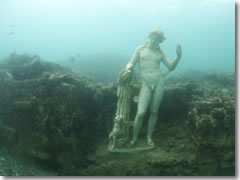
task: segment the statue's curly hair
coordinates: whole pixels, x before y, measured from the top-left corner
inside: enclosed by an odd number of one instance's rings
[[[159,36],[165,39],[165,37],[163,31],[159,28],[153,28],[149,33],[148,37],[150,38],[154,35],[155,35]]]

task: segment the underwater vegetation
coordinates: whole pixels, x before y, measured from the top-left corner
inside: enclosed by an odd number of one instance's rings
[[[108,84],[100,82],[51,62],[44,61],[38,55],[20,54],[13,53],[0,64],[0,141],[10,152],[35,161],[58,175],[117,176],[178,176],[182,175],[187,176],[235,176],[235,73],[210,73],[194,71],[186,73],[178,73],[166,79],[166,86],[164,96],[159,111],[159,120],[154,135],[154,139],[157,146],[154,150],[135,154],[128,154],[110,153],[107,148],[108,136],[112,129],[117,100],[117,83]],[[41,172],[31,173],[23,170],[17,173],[12,170],[4,169],[0,171],[1,175],[42,175]],[[145,141],[146,129],[142,129],[139,140]],[[132,101],[133,112],[131,112],[133,118],[136,111],[136,103]],[[139,91],[139,86],[137,83],[133,91],[137,95]],[[7,161],[0,159],[0,168],[2,163]]]

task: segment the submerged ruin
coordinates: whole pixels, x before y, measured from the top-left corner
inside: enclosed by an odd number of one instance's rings
[[[42,60],[39,56],[25,54],[21,55],[13,53],[0,64],[0,136],[1,144],[7,148],[9,152],[28,158],[54,169],[57,175],[120,176],[235,176],[235,73],[210,73],[193,71],[186,73],[178,73],[166,79],[166,86],[164,96],[159,111],[159,120],[153,137],[156,143],[156,148],[150,151],[128,154],[108,152],[108,136],[112,129],[117,102],[117,83],[104,83],[70,70],[54,63]],[[142,129],[140,136],[139,143],[145,143],[146,128]],[[132,100],[130,117],[133,118],[136,111],[136,103]],[[5,171],[0,175],[7,176],[14,175],[13,171]],[[18,175],[30,175],[27,170],[23,170]],[[136,85],[133,93],[138,94],[139,89]],[[37,176],[42,174],[33,174]]]

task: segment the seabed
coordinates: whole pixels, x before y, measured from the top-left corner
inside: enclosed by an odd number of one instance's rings
[[[140,143],[136,143],[139,145],[136,145],[130,146],[129,141],[128,143],[126,139],[119,139],[117,142],[118,146],[117,144],[118,147],[112,147],[110,143],[108,147],[108,148],[110,152],[117,153],[136,153],[146,151],[152,150],[156,148],[156,146],[147,146],[141,141]]]
[[[118,153],[134,153],[146,151],[155,149],[154,145],[153,147],[147,147],[133,148],[119,149],[113,149],[109,148],[110,153],[111,152]]]

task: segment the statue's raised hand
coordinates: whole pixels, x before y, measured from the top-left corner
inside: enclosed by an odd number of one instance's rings
[[[177,44],[176,49],[177,57],[180,59],[182,55],[182,49],[180,44]]]

